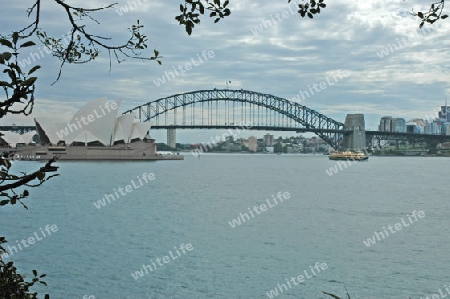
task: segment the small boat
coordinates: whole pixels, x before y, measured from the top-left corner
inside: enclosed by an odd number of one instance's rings
[[[330,154],[329,157],[330,160],[348,160],[359,161],[368,160],[369,157],[364,153],[363,152],[343,151],[337,151]]]

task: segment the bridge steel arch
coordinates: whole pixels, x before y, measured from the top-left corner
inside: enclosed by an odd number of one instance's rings
[[[246,90],[212,89],[214,90],[201,90],[178,94],[155,100],[129,110],[123,113],[128,113],[135,112],[140,121],[146,122],[156,118],[161,115],[175,109],[204,102],[225,101],[248,103],[262,107],[276,112],[302,125],[308,131],[313,132],[335,149],[339,148],[342,140],[342,133],[344,128],[344,124],[322,114],[314,110],[295,102],[272,95]]]

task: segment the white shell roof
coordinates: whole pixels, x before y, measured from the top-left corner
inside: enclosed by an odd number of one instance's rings
[[[116,141],[123,141],[127,143],[136,138],[143,139],[146,135],[150,127],[149,123],[136,122],[135,118],[135,114],[131,113],[119,116],[119,108],[122,100],[107,102],[106,97],[92,100],[79,109],[68,123],[58,123],[48,119],[35,119],[35,122],[39,124],[52,144],[56,144],[63,139],[68,144],[75,142],[87,143],[97,141],[106,146],[111,146]]]

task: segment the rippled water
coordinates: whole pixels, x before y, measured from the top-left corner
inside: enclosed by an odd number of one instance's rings
[[[269,298],[267,292],[280,286],[283,291],[277,298],[332,298],[321,294],[325,291],[344,296],[344,284],[353,298],[417,298],[437,292],[450,282],[448,261],[449,205],[449,159],[417,157],[371,157],[370,161],[351,164],[329,177],[325,170],[338,164],[321,155],[235,155],[205,154],[199,159],[187,154],[184,161],[130,162],[60,162],[60,176],[31,191],[32,196],[26,200],[29,210],[17,206],[0,208],[0,234],[7,237],[10,246],[37,233],[47,225],[55,224],[58,230],[12,255],[21,273],[31,273],[32,268],[47,274],[48,287],[39,288],[40,293],[49,293],[52,298],[82,298],[85,294],[101,298]],[[389,225],[395,225],[412,212],[423,210],[425,216],[368,247],[362,242]],[[265,204],[280,192],[289,192],[290,198],[271,207],[233,228],[228,224],[242,213],[250,215],[248,208]],[[154,173],[155,179],[141,185],[98,210],[93,203],[139,179],[145,173]],[[136,280],[131,275],[153,261],[157,267]],[[304,274],[305,270],[312,277],[299,284],[289,286],[285,280]],[[177,248],[180,255],[159,267],[155,260],[175,253]],[[309,268],[317,263],[326,263],[327,269],[313,276]],[[32,169],[41,165],[37,162],[17,162],[14,167]],[[180,252],[180,245],[192,243],[192,251]]]

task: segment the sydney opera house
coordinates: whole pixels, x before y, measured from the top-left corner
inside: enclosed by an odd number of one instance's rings
[[[13,148],[16,159],[30,160],[47,160],[56,155],[62,160],[147,160],[170,159],[182,159],[182,156],[165,157],[157,155],[154,140],[149,137],[150,124],[138,121],[133,113],[123,114],[118,111],[122,100],[108,102],[105,97],[91,100],[75,113],[69,122],[57,122],[53,119],[38,118],[34,119],[40,142],[39,144],[30,144],[31,138],[36,133],[32,132],[22,135],[4,132],[1,138]],[[18,146],[23,142],[24,146]]]

